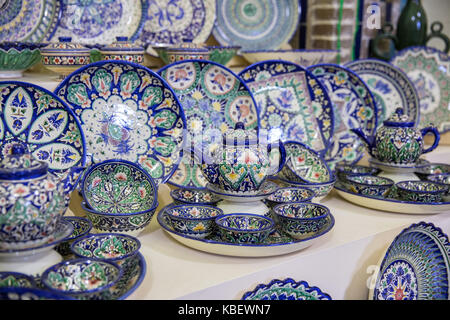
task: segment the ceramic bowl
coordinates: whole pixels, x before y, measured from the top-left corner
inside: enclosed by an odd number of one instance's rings
[[[274,221],[270,218],[260,215],[241,213],[235,213],[231,214],[226,214],[220,217],[215,220],[217,226],[222,240],[226,242],[239,244],[244,243],[250,243],[255,244],[264,242],[265,240],[274,229]]]
[[[144,61],[144,48],[137,45],[130,41],[129,41],[128,37],[116,37],[116,41],[109,45],[99,46],[91,51],[90,54],[91,62],[95,62],[103,60],[121,60],[139,64],[142,64]]]
[[[210,53],[209,60],[210,60],[225,66],[235,57],[237,53],[240,49],[242,47],[238,46],[208,46],[209,51],[210,49]]]
[[[62,262],[52,266],[44,271],[41,277],[42,284],[46,289],[59,294],[67,295],[80,300],[102,299],[104,295],[108,296],[111,288],[118,282],[123,273],[122,269],[115,263],[99,260],[81,258]]]
[[[268,196],[265,200],[266,205],[270,208],[272,208],[280,204],[288,203],[307,202],[311,201],[315,197],[315,192],[311,189],[299,187],[287,187],[283,188],[280,188],[274,193]]]
[[[81,207],[85,212],[86,218],[90,220],[93,226],[94,231],[98,233],[112,232],[113,233],[124,233],[136,237],[145,229],[150,222],[158,206],[158,202],[153,208],[145,211],[134,213],[119,213],[101,212],[91,209],[83,200],[81,203]]]
[[[0,79],[5,78],[18,78],[22,77],[23,72],[31,67],[41,60],[40,48],[44,45],[34,43],[16,42],[0,42]]]
[[[166,46],[156,45],[151,47],[158,53],[158,55],[165,64],[170,64],[175,62],[193,59],[202,60],[210,60],[210,50],[206,47],[202,45],[198,45],[189,43],[185,43],[180,45]]]
[[[336,182],[336,177],[333,175],[331,179],[329,181],[321,183],[304,183],[295,181],[291,181],[278,178],[281,187],[296,187],[307,188],[313,190],[315,193],[315,197],[311,200],[316,202],[321,200],[327,196],[330,193],[334,186]]]
[[[292,237],[297,239],[301,239],[309,236],[314,233],[320,231],[327,222],[327,218],[330,212],[328,208],[322,205],[314,203],[292,203],[290,204],[281,204],[274,207],[273,211],[276,216],[281,229],[283,231]]]
[[[414,172],[420,179],[425,180],[430,175],[445,173],[450,173],[450,164],[438,163],[431,163],[419,169]]]
[[[165,209],[170,222],[172,225],[175,231],[197,238],[204,238],[211,234],[215,229],[215,219],[219,216],[223,215],[223,211],[219,208],[207,205],[191,205],[183,204],[185,205],[171,206]]]
[[[347,164],[338,164],[335,169],[335,171],[336,175],[339,180],[345,180],[347,176],[362,175],[373,175],[375,176],[377,175],[382,171],[378,168],[359,165]]]
[[[36,283],[33,277],[26,274],[21,273],[17,272],[9,272],[3,271],[5,272],[0,272],[0,288],[10,287],[31,288],[36,287]]]
[[[450,173],[442,173],[440,174],[432,174],[427,176],[427,180],[434,182],[443,184],[449,187],[449,189],[447,193],[443,195],[443,201],[450,201]]]
[[[344,184],[348,190],[354,193],[364,195],[371,196],[382,197],[386,196],[391,188],[394,184],[394,181],[388,178],[371,175],[354,175],[350,176],[347,176]]]
[[[137,238],[125,234],[115,233],[100,233],[98,234],[89,235],[72,242],[71,250],[77,258],[87,258],[104,260],[109,262],[113,262],[120,266],[126,274],[127,267],[139,251],[141,244]]]
[[[176,204],[196,204],[215,205],[222,199],[217,196],[206,189],[196,189],[180,188],[171,191],[170,194]]]
[[[146,170],[139,165],[125,160],[119,160],[116,159],[99,162],[90,166],[83,176],[81,189],[83,198],[90,208],[98,212],[121,213],[137,213],[147,211],[154,207],[157,201],[157,188],[153,179]]]
[[[241,55],[251,64],[267,60],[282,60],[287,61],[298,64],[304,67],[308,67],[316,64],[325,63],[336,63],[339,50],[319,50],[297,49],[293,49],[291,50],[270,50],[248,51],[241,51]]]
[[[6,287],[4,288],[0,288],[0,300],[77,300],[70,296],[48,291],[49,290],[34,288],[10,287]]]
[[[429,203],[441,202],[443,196],[447,194],[449,187],[443,184],[430,181],[401,181],[396,183],[396,186],[398,195],[402,200]]]
[[[71,223],[73,227],[73,232],[63,241],[57,245],[54,249],[65,259],[74,258],[70,247],[73,242],[78,239],[85,236],[90,232],[92,228],[92,224],[90,220],[83,217],[71,216],[68,217],[61,218]]]

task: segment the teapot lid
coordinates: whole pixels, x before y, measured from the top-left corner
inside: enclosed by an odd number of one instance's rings
[[[404,109],[402,108],[396,108],[396,110],[392,113],[388,119],[383,122],[384,125],[387,126],[413,127],[415,122],[410,120],[408,115],[404,113]]]
[[[15,180],[32,179],[37,178],[46,174],[48,170],[48,164],[44,162],[39,161],[33,158],[31,154],[27,151],[26,147],[20,144],[14,144],[11,149],[11,153],[3,159],[0,163],[0,180]]]
[[[255,130],[246,130],[243,122],[239,122],[235,124],[235,128],[227,130],[224,135],[223,143],[229,145],[236,145],[253,144],[258,143],[258,136]]]

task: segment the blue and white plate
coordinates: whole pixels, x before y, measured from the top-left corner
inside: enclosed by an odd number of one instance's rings
[[[290,62],[281,60],[268,60],[250,65],[238,74],[245,81],[252,92],[257,103],[260,121],[260,129],[268,130],[270,138],[274,141],[280,139],[284,141],[290,140],[299,141],[323,155],[327,149],[334,130],[334,119],[332,103],[324,87],[312,73],[300,66]]]
[[[216,23],[213,32],[215,38],[222,46],[235,45],[241,46],[242,50],[277,49],[284,44],[288,43],[291,38],[297,29],[301,9],[299,1],[262,0],[217,0],[217,14]]]
[[[164,183],[171,177],[182,157],[182,147],[184,139],[185,117],[177,97],[166,81],[149,69],[140,65],[123,61],[100,61],[81,68],[66,77],[54,91],[63,100],[67,103],[80,120],[86,140],[86,149],[89,163],[96,163],[112,159],[127,160],[139,164],[150,173],[156,184]]]
[[[86,146],[82,128],[75,113],[58,97],[53,93],[39,86],[28,83],[13,81],[5,81],[0,83],[0,160],[4,159],[11,151],[11,147],[15,144],[24,145],[36,160],[47,162],[49,170],[57,175],[66,173],[73,167],[86,165]]]
[[[85,44],[109,44],[115,41],[117,36],[124,36],[134,40],[138,35],[143,26],[147,12],[148,0],[107,0],[85,1],[67,1],[56,1],[61,3],[61,12],[56,31],[51,41],[55,41],[60,37],[71,37],[73,42]]]
[[[409,116],[408,121],[412,121],[419,125],[420,111],[419,97],[413,83],[403,71],[384,61],[376,59],[361,59],[345,64],[345,67],[355,72],[367,84],[373,95],[377,104],[378,112],[378,125],[380,125],[393,113],[397,107],[402,107],[407,115]]]
[[[448,300],[450,296],[450,245],[448,236],[442,230],[431,223],[420,222],[412,225],[402,231],[394,240],[389,247],[381,263],[374,290],[370,292],[369,299],[374,300]]]
[[[202,60],[186,60],[168,65],[157,72],[162,76],[173,89],[181,103],[187,120],[187,136],[186,145],[190,147],[190,140],[197,144],[216,142],[222,144],[222,134],[228,130],[235,128],[236,123],[240,122],[244,123],[246,129],[254,129],[260,125],[255,101],[251,92],[245,83],[233,72],[224,66],[214,62]],[[197,164],[193,162],[189,152],[185,152],[185,155],[177,170],[171,178],[170,183],[178,187],[204,188],[207,182]]]
[[[142,29],[139,34],[138,39],[144,43],[155,44],[179,44],[183,42],[190,41],[194,43],[201,43],[206,42],[214,26],[216,9],[216,4],[214,0],[149,0]]]
[[[366,136],[370,137],[374,135],[377,127],[377,108],[375,100],[370,90],[362,79],[354,72],[344,67],[333,64],[320,64],[312,66],[307,69],[317,78],[326,89],[333,105],[334,117],[334,133],[329,147],[325,155],[325,159],[333,171],[337,163],[353,164],[359,161],[367,150],[364,144],[350,129],[355,128],[360,128]]]

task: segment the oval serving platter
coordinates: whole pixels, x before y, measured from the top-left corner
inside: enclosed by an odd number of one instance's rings
[[[304,249],[321,240],[321,238],[330,232],[334,226],[335,221],[334,216],[330,214],[326,226],[316,234],[305,239],[297,240],[288,236],[282,235],[277,232],[269,236],[267,243],[259,244],[235,244],[223,242],[217,234],[211,238],[205,239],[200,239],[187,236],[174,231],[168,220],[166,211],[163,209],[157,214],[157,219],[163,230],[176,240],[186,246],[201,251],[220,255],[240,257],[265,257],[281,255],[290,253]]]
[[[185,136],[184,130],[186,123],[183,111],[176,95],[167,82],[151,70],[141,65],[123,61],[101,61],[84,66],[65,78],[54,91],[62,100],[66,101],[69,106],[79,118],[86,140],[87,163],[97,163],[105,160],[116,159],[127,160],[141,165],[148,171],[157,185],[166,182],[172,175],[180,162],[183,152],[182,147]]]

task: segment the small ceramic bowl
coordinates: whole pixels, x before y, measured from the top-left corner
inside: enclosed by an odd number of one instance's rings
[[[170,64],[175,62],[193,59],[202,60],[210,60],[210,51],[205,45],[186,42],[181,44],[169,46],[156,45],[152,47],[158,54],[162,61],[166,64]]]
[[[81,189],[83,198],[90,208],[98,212],[121,213],[138,213],[147,211],[154,207],[157,201],[157,188],[153,179],[147,171],[139,165],[125,160],[113,159],[99,162],[90,166],[83,176]]]
[[[331,179],[329,181],[321,183],[304,183],[293,181],[286,180],[278,178],[280,182],[280,186],[285,187],[297,187],[306,188],[310,189],[315,192],[315,196],[312,200],[312,201],[317,202],[321,200],[327,196],[331,191],[333,189],[336,182],[336,177],[333,175]]]
[[[73,242],[78,239],[85,236],[90,232],[92,228],[92,224],[90,220],[83,217],[71,216],[61,218],[70,222],[73,227],[73,231],[69,237],[68,237],[54,248],[60,255],[65,259],[73,258],[73,254],[70,247]]]
[[[298,239],[302,239],[320,231],[327,222],[327,218],[330,212],[328,208],[322,205],[314,203],[293,203],[291,204],[281,204],[274,207],[273,210],[278,220],[281,230],[288,234],[292,237]]]
[[[146,211],[134,213],[117,213],[101,212],[91,209],[83,200],[80,205],[85,212],[86,218],[90,220],[93,226],[93,230],[99,233],[105,233],[109,232],[116,233],[124,233],[136,237],[145,229],[150,222],[158,206],[158,203],[152,208]]]
[[[0,288],[10,287],[31,288],[36,287],[36,283],[33,277],[22,273],[16,272],[9,272],[3,271],[5,272],[0,272]]]
[[[116,41],[108,45],[100,46],[90,51],[91,62],[95,62],[103,60],[121,60],[139,64],[143,64],[144,60],[144,48],[130,41],[129,41],[128,37],[116,37]]]
[[[241,47],[239,46],[207,46],[210,51],[210,53],[209,60],[223,65],[226,66],[237,53]]]
[[[7,287],[3,288],[0,288],[0,300],[77,300],[70,296],[48,291],[49,290],[34,288],[12,287]]]
[[[207,205],[191,205],[183,204],[185,205],[171,206],[166,208],[167,215],[175,231],[197,238],[204,238],[211,234],[215,229],[215,219],[219,216],[223,215],[223,211],[219,208]]]
[[[306,188],[298,187],[287,187],[283,188],[280,188],[274,193],[269,196],[265,199],[266,204],[270,209],[280,204],[289,203],[308,202],[312,200],[315,196],[315,192],[310,189]]]
[[[239,244],[244,243],[253,243],[251,244],[263,243],[274,229],[275,222],[270,218],[260,215],[241,213],[236,213],[232,214],[226,214],[220,217],[216,218],[215,222],[218,227],[219,232],[223,241],[231,243],[235,243]]]
[[[419,169],[414,172],[420,179],[425,180],[426,180],[429,175],[439,174],[446,173],[450,173],[450,164],[438,163],[431,163]]]
[[[104,260],[110,262],[114,262],[122,268],[125,274],[128,270],[129,262],[132,261],[135,256],[139,251],[141,244],[137,238],[125,234],[115,233],[102,233],[85,236],[73,242],[71,250],[77,258],[87,258]]]
[[[363,195],[379,197],[383,197],[387,195],[389,191],[394,184],[394,181],[388,178],[371,175],[352,175],[346,177],[344,184],[348,190],[354,193]]]
[[[34,43],[16,42],[0,42],[0,79],[11,78],[21,78],[24,71],[25,71],[40,61],[41,57],[40,49],[43,45]]]
[[[430,181],[402,181],[396,183],[397,192],[399,197],[403,200],[407,201],[411,201],[429,203],[441,202],[443,197],[448,191],[449,187],[443,184]]]
[[[295,49],[290,50],[260,50],[256,51],[252,50],[241,51],[242,56],[250,63],[254,63],[262,61],[275,59],[276,60],[283,60],[292,62],[300,65],[306,67],[321,63],[336,63],[339,50],[327,50]]]
[[[360,165],[344,164],[338,164],[335,169],[336,175],[339,180],[343,180],[344,181],[347,176],[364,175],[371,175],[375,176],[379,174],[381,171],[380,169],[373,167],[364,166]]]
[[[76,299],[84,300],[101,299],[104,295],[109,296],[110,290],[119,280],[123,273],[122,269],[115,263],[101,260],[87,259],[81,258],[79,259],[68,260],[52,266],[44,271],[41,277],[41,281],[44,287],[52,292],[70,296]]]
[[[443,196],[443,201],[450,201],[450,173],[442,173],[440,174],[434,174],[428,175],[427,180],[434,182],[443,184],[449,187],[449,191],[445,194]]]
[[[176,204],[195,204],[216,205],[222,199],[217,196],[206,189],[196,189],[180,188],[171,191],[170,194]]]

